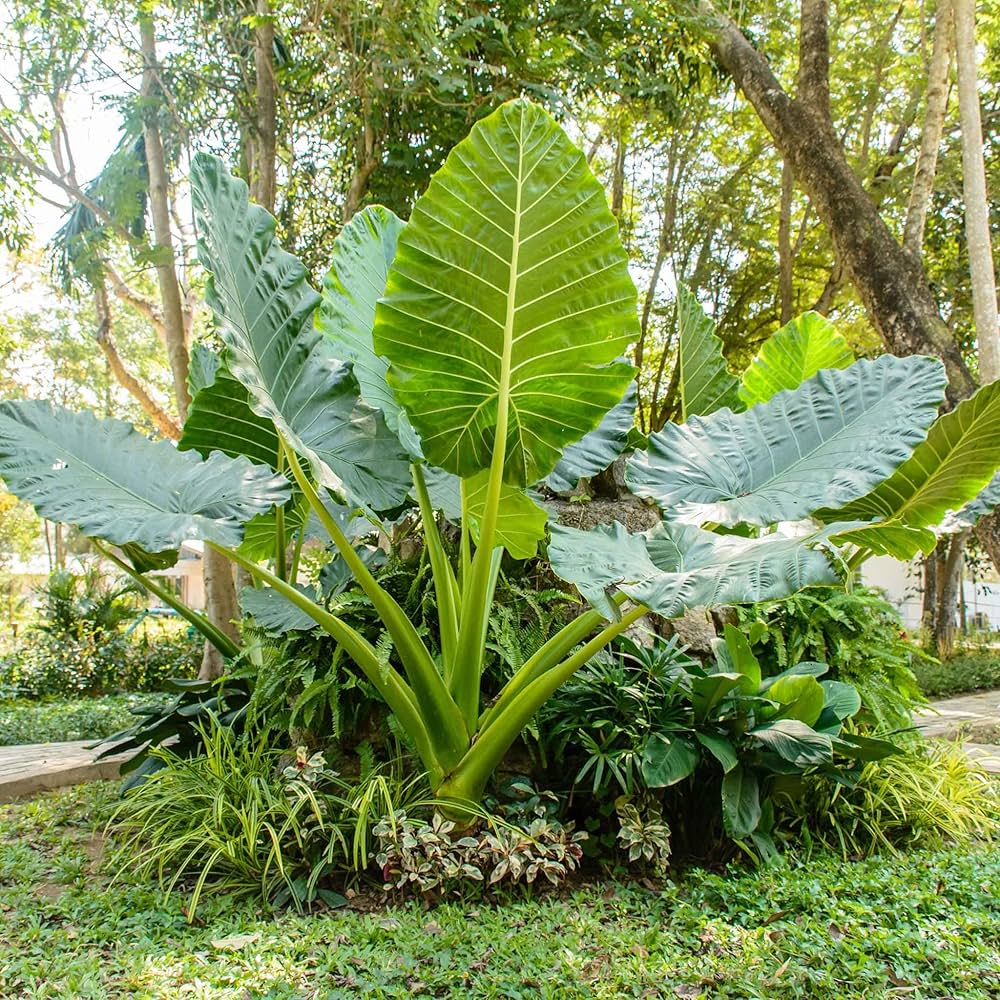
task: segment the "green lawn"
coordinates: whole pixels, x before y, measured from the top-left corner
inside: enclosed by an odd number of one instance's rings
[[[925,853],[848,865],[827,857],[769,872],[692,873],[662,893],[603,882],[564,895],[498,905],[450,903],[428,910],[414,903],[375,913],[340,911],[315,916],[263,915],[251,907],[218,899],[203,904],[196,927],[185,922],[182,897],[127,880],[111,885],[101,867],[99,830],[116,793],[112,785],[91,785],[0,810],[0,996],[23,998],[329,998],[431,996],[529,998],[624,997],[751,998],[955,998],[983,1000],[1000,996],[1000,856],[991,850]]]
[[[129,709],[164,700],[166,696],[154,694],[123,694],[78,699],[42,701],[23,700],[0,702],[0,746],[33,743],[95,739],[117,732],[135,721]]]

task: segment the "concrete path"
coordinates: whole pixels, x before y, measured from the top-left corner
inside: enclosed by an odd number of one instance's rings
[[[967,752],[988,772],[1000,774],[1000,745],[975,742],[977,738],[982,739],[987,731],[994,730],[1000,734],[1000,689],[935,701],[914,715],[914,724],[928,738],[964,739]]]
[[[99,762],[95,759],[100,751],[86,749],[91,740],[70,742],[20,745],[0,748],[0,803],[12,801],[45,790],[100,779],[112,779],[119,777],[119,766],[129,754],[108,758]]]

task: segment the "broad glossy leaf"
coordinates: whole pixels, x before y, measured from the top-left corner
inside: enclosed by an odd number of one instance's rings
[[[525,100],[515,100],[480,121],[454,149],[417,202],[399,241],[384,296],[377,306],[374,348],[390,360],[389,384],[412,420],[429,463],[466,478],[490,466],[498,422],[507,421],[504,481],[514,486],[532,485],[552,472],[564,448],[598,426],[607,411],[620,401],[633,374],[631,366],[617,361],[637,334],[636,293],[602,186],[591,174],[584,157],[547,112]]]
[[[705,313],[694,294],[684,285],[678,285],[676,302],[679,337],[680,389],[683,420],[687,420],[694,416],[710,414],[722,408],[743,409],[738,393],[738,380],[729,372],[722,350],[722,343],[715,335],[715,324]]]
[[[726,624],[723,631],[724,639],[716,655],[723,652],[727,665],[722,669],[733,669],[743,677],[740,687],[743,692],[748,694],[756,692],[760,686],[762,677],[760,664],[753,653],[748,640],[741,630],[730,624]]]
[[[883,356],[873,361],[860,360],[845,370],[823,370],[796,390],[785,391],[743,413],[722,410],[706,417],[695,417],[683,425],[668,424],[650,439],[649,452],[633,454],[627,465],[626,479],[634,493],[657,500],[667,517],[691,523],[762,524],[803,519],[819,509],[839,505],[861,497],[896,470],[923,439],[943,399],[946,380],[942,362],[932,358]]]
[[[819,510],[816,515],[824,520],[887,521],[884,537],[879,538],[880,528],[874,527],[865,532],[869,549],[881,544],[883,548],[910,549],[893,539],[889,532],[896,523],[915,529],[937,525],[949,510],[956,510],[979,495],[990,483],[1000,465],[1000,381],[985,386],[934,422],[924,442],[917,446],[910,457],[885,481],[863,496],[843,506]]]
[[[796,719],[783,719],[753,729],[748,735],[776,753],[785,760],[799,767],[829,763],[832,759],[833,744],[830,735],[817,732],[808,725]]]
[[[888,741],[849,733],[843,733],[832,741],[837,752],[865,762],[876,761],[902,752],[900,748]]]
[[[819,677],[829,672],[829,665],[825,663],[812,661],[801,661],[778,674],[764,679],[761,684],[760,693],[766,693],[772,685],[782,678],[792,676],[804,676]]]
[[[398,434],[400,417],[406,418],[386,380],[389,362],[374,352],[372,337],[378,299],[383,295],[390,267],[395,256],[398,238],[405,225],[391,210],[380,205],[367,207],[354,215],[335,240],[331,266],[324,279],[321,303],[315,319],[318,328],[333,346],[336,357],[351,364],[363,399],[371,406],[381,411],[389,427]]]
[[[628,446],[630,431],[634,428],[635,412],[637,401],[637,387],[633,381],[620,402],[609,410],[597,428],[587,434],[580,440],[568,446],[545,482],[555,492],[566,492],[575,489],[580,479],[592,477],[610,466]]]
[[[0,403],[0,474],[11,492],[34,505],[41,517],[78,526],[82,533],[121,545],[133,542],[151,554],[176,549],[187,539],[204,539],[237,546],[242,536],[244,522],[288,498],[287,482],[268,469],[215,452],[206,462],[193,452],[179,452],[167,441],[152,442],[124,422],[56,408],[41,400]]]
[[[969,527],[974,527],[982,517],[994,511],[1000,504],[1000,472],[998,472],[981,492],[947,519],[954,523],[954,528]]]
[[[199,258],[210,273],[205,298],[220,320],[220,335],[227,347],[227,361],[233,376],[247,388],[254,413],[271,420],[293,449],[311,462],[323,485],[345,490],[353,501],[382,511],[403,502],[409,485],[408,459],[379,413],[359,398],[357,383],[349,367],[337,359],[332,346],[311,322],[320,297],[308,286],[304,266],[275,242],[275,220],[261,207],[249,203],[247,187],[215,157],[197,153],[192,166],[192,197],[198,234]]]
[[[841,721],[851,718],[860,711],[862,704],[861,696],[855,687],[848,683],[837,681],[824,681],[820,683],[824,693],[824,710],[829,710]]]
[[[758,780],[753,772],[739,765],[724,774],[721,792],[723,823],[727,835],[738,840],[748,836],[757,828],[762,818]]]
[[[279,440],[271,420],[257,415],[251,408],[249,392],[223,367],[218,367],[212,374],[212,381],[200,389],[193,398],[178,446],[179,450],[195,450],[205,458],[213,451],[220,451],[231,457],[245,456],[256,464],[277,468]]]
[[[856,360],[847,343],[828,320],[818,313],[810,311],[790,321],[766,341],[743,375],[739,391],[740,399],[749,407],[768,400],[781,390],[794,389],[822,370],[832,368],[843,369]]]
[[[744,679],[740,673],[728,673],[716,672],[700,676],[692,676],[690,682],[692,706],[696,720],[703,721],[708,718],[713,709],[722,702],[725,697],[740,686]]]
[[[532,559],[537,552],[538,542],[544,538],[548,515],[546,511],[532,500],[522,489],[504,484],[501,490],[495,539],[495,544],[504,547],[515,559]],[[425,477],[432,505],[452,521],[460,523],[462,518],[461,483],[458,477],[439,469],[426,468]],[[482,472],[466,480],[467,502],[473,540],[478,541],[479,527],[485,508],[489,472]]]
[[[854,544],[868,550],[875,555],[887,555],[897,559],[907,560],[919,553],[929,554],[934,548],[937,542],[937,537],[933,531],[927,528],[892,523],[874,522],[870,524],[863,524],[835,536],[833,540],[840,544]]]
[[[825,699],[824,689],[814,677],[805,675],[790,675],[777,679],[767,692],[768,699],[778,702],[780,707],[774,716],[779,719],[791,719],[799,721],[808,726],[814,725],[823,711]]]
[[[645,743],[641,766],[643,781],[648,788],[661,788],[673,785],[688,777],[694,772],[700,757],[700,751],[690,740],[680,736],[655,733]]]
[[[788,595],[810,585],[837,582],[838,577],[824,549],[829,529],[796,539],[773,534],[757,539],[720,535],[689,525],[662,523],[644,533],[630,534],[618,522],[586,531],[553,524],[548,556],[553,569],[562,579],[575,584],[586,599],[609,619],[615,616],[609,595],[618,590],[667,618],[679,617],[688,608],[753,602]]]
[[[725,736],[699,731],[695,733],[697,740],[718,760],[723,769],[726,774],[738,765],[738,760],[731,740]]]

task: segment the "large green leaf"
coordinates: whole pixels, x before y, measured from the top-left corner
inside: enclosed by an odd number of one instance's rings
[[[593,476],[610,466],[628,445],[629,433],[633,429],[637,402],[637,385],[633,382],[620,402],[610,409],[596,429],[585,435],[581,440],[569,445],[546,480],[546,486],[557,492],[573,491],[581,479]]]
[[[814,677],[803,675],[789,675],[778,679],[770,687],[767,694],[769,699],[779,703],[779,707],[773,718],[797,720],[809,726],[814,725],[822,713],[826,696],[823,688]]]
[[[705,313],[694,294],[684,285],[678,285],[676,304],[679,335],[680,390],[682,406],[682,419],[687,420],[694,416],[711,414],[724,406],[737,411],[743,408],[739,398],[737,380],[729,371],[723,354],[721,341],[715,336],[715,324]]]
[[[384,293],[390,267],[395,256],[398,238],[405,225],[392,211],[380,205],[368,207],[355,214],[338,236],[334,244],[331,267],[324,279],[321,304],[316,315],[316,325],[333,346],[336,357],[351,363],[364,400],[382,413],[390,428],[398,432],[401,409],[386,381],[389,362],[375,353],[372,340],[377,301]]]
[[[817,732],[804,722],[790,718],[780,720],[760,726],[751,731],[748,735],[776,753],[785,760],[799,767],[804,767],[826,763],[832,761],[833,747],[832,739],[828,734]]]
[[[531,499],[522,489],[504,484],[501,489],[494,544],[503,547],[516,559],[528,559],[536,556],[538,542],[544,538],[548,515],[546,511]],[[453,522],[460,523],[462,518],[461,479],[441,469],[426,468],[425,478],[432,505]],[[485,507],[489,472],[482,472],[466,480],[467,507],[473,539],[478,542],[479,529]]]
[[[925,545],[928,535],[912,535],[912,546],[894,528],[901,526],[914,530],[938,525],[949,510],[957,510],[978,496],[990,483],[1000,465],[1000,381],[984,387],[937,420],[930,429],[924,442],[917,446],[908,460],[898,467],[892,476],[858,499],[839,507],[819,510],[816,515],[823,520],[854,520],[886,522],[885,526],[875,525],[850,539],[875,550],[894,546],[891,554],[908,558]]]
[[[669,787],[690,776],[694,771],[700,758],[700,751],[689,739],[673,734],[654,733],[645,744],[641,766],[643,781],[648,788],[658,788]]]
[[[842,504],[864,495],[902,464],[925,435],[943,398],[946,379],[942,363],[934,358],[884,356],[872,361],[861,360],[845,370],[823,370],[796,390],[783,392],[739,415],[725,410],[678,425],[668,424],[650,439],[649,452],[633,454],[627,466],[626,479],[635,494],[656,499],[668,517],[692,523],[762,524],[803,519],[820,508]]]
[[[260,416],[251,409],[249,393],[243,385],[234,379],[224,367],[218,367],[211,375],[211,381],[198,390],[192,401],[178,446],[179,450],[195,450],[205,458],[213,451],[220,451],[231,457],[245,456],[255,463],[276,468],[278,463],[279,439],[270,420]]]
[[[555,466],[564,448],[598,426],[605,413],[620,401],[633,373],[631,366],[617,361],[637,334],[636,293],[602,186],[591,174],[584,157],[546,112],[525,100],[515,100],[480,121],[454,149],[417,202],[399,241],[385,293],[377,308],[374,348],[390,360],[389,384],[412,420],[429,462],[465,478],[490,467],[498,425],[506,423],[504,480],[514,486],[528,486],[545,477]]]
[[[358,386],[349,366],[336,359],[333,346],[311,322],[320,297],[308,286],[304,266],[275,242],[275,220],[262,208],[250,203],[245,182],[231,175],[219,158],[197,153],[192,166],[192,198],[198,232],[199,259],[210,272],[205,299],[220,320],[220,334],[227,347],[227,362],[234,377],[248,389],[253,410],[271,421],[294,450],[309,460],[323,484],[346,491],[353,501],[383,511],[403,501],[409,485],[408,459],[378,413],[358,397]]]
[[[229,546],[240,543],[244,522],[288,498],[286,480],[244,458],[232,459],[216,451],[205,461],[193,452],[179,452],[170,443],[150,441],[125,422],[56,408],[41,400],[0,403],[0,474],[11,492],[34,505],[43,518],[77,525],[82,533],[121,545],[135,543],[150,554],[175,549],[188,539],[212,540]]]
[[[548,554],[553,569],[561,578],[576,585],[582,595],[608,619],[616,617],[611,595],[618,590],[667,618],[679,617],[688,608],[744,603],[786,596],[810,585],[837,582],[838,578],[824,549],[830,529],[801,538],[789,538],[774,534],[757,539],[717,534],[689,525],[662,523],[644,533],[629,534],[618,522],[586,531],[554,524]]]
[[[998,472],[983,489],[971,500],[956,511],[952,519],[956,527],[974,527],[982,517],[996,510],[1000,503],[1000,472]]]
[[[724,828],[728,836],[738,840],[746,837],[756,830],[761,820],[762,813],[759,792],[759,784],[755,773],[738,765],[725,774],[722,782],[721,795]]]
[[[749,407],[768,400],[781,390],[794,389],[823,369],[848,367],[856,358],[847,343],[828,320],[818,313],[810,311],[790,321],[767,340],[744,373],[739,390],[740,399]]]
[[[246,587],[240,592],[240,604],[243,612],[254,617],[260,627],[271,633],[282,634],[292,631],[310,631],[317,627],[316,621],[283,595],[269,587],[260,588]],[[318,596],[314,588],[296,585],[297,590],[314,602],[318,601]]]

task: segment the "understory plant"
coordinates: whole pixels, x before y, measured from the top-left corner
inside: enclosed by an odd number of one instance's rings
[[[648,532],[631,532],[618,523],[586,531],[552,523],[532,487],[558,488],[605,468],[624,448],[633,419],[635,370],[623,357],[637,337],[636,295],[614,217],[582,154],[543,109],[516,99],[476,124],[417,200],[408,223],[377,206],[358,213],[339,235],[321,295],[309,286],[305,268],[275,241],[275,222],[217,157],[198,154],[192,164],[192,200],[207,291],[225,353],[196,367],[193,400],[179,447],[149,441],[125,424],[32,401],[0,404],[0,472],[8,488],[53,520],[71,522],[155,590],[145,571],[171,563],[182,541],[197,537],[244,568],[260,586],[248,593],[257,618],[267,604],[324,629],[380,694],[442,803],[478,803],[497,764],[542,705],[593,656],[651,611],[670,619],[692,607],[760,601],[835,582],[873,551],[910,554],[934,542],[928,525],[981,494],[1000,464],[1000,383],[991,384],[938,420],[947,376],[939,360],[920,356],[854,361],[840,339],[812,314],[768,342],[740,382],[728,373],[709,321],[685,298],[680,313],[682,423],[669,423],[626,461],[626,482],[663,514]],[[487,704],[481,695],[488,627],[501,562],[532,558],[544,540],[551,569],[593,605],[536,647]],[[372,571],[369,531],[390,535],[405,509],[419,519],[440,626],[439,652]],[[317,588],[299,580],[304,542],[319,530],[334,544],[339,571],[354,578],[379,621],[380,638],[373,643]],[[229,656],[235,644],[209,622],[164,594]],[[453,529],[458,539],[454,557],[444,540]]]

